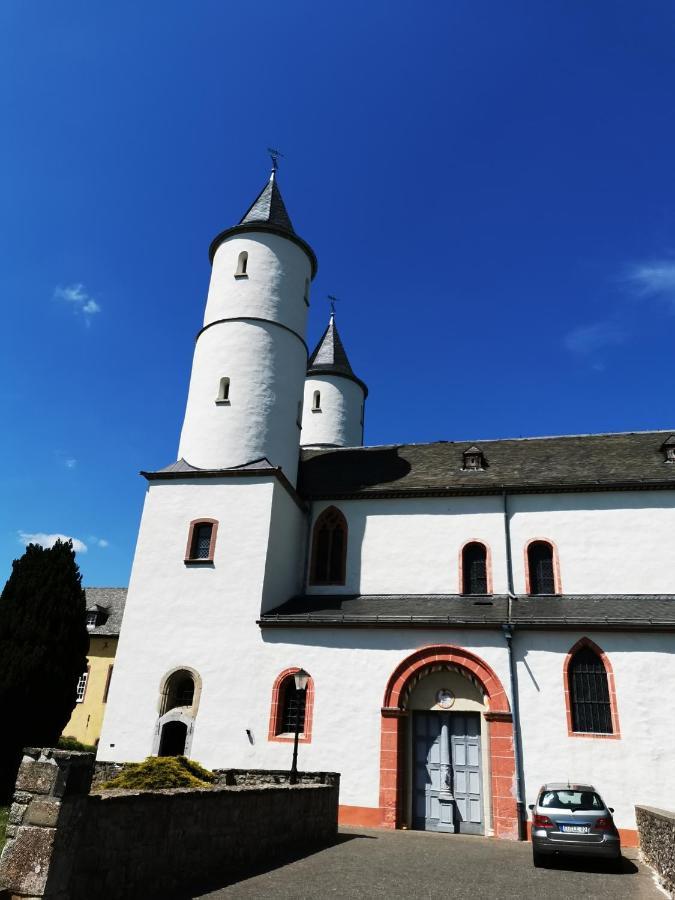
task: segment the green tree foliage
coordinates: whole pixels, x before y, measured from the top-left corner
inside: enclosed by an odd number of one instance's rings
[[[74,708],[77,682],[87,665],[88,636],[86,625],[85,595],[71,542],[58,541],[51,549],[31,544],[21,558],[13,562],[11,574],[0,596],[0,708],[3,714],[3,738],[0,744],[0,804],[10,797],[24,746],[55,746]]]

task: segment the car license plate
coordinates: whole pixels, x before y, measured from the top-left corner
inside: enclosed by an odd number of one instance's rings
[[[584,834],[589,833],[589,826],[573,825],[562,825],[561,829],[563,833]]]

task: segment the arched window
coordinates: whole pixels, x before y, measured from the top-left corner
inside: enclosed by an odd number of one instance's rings
[[[298,691],[295,684],[295,673],[299,671],[297,667],[284,670],[275,681],[272,692],[272,703],[270,715],[268,739],[272,741],[294,741],[296,720],[299,726],[299,742],[310,743],[312,735],[312,721],[314,690],[313,681],[310,676],[305,690]]]
[[[557,593],[557,588],[554,563],[554,548],[548,541],[534,540],[527,546],[527,563],[528,583],[527,587],[528,593],[538,595],[548,595]]]
[[[607,671],[601,655],[586,643],[573,652],[567,663],[567,689],[569,693],[569,712],[571,719],[571,731],[577,733],[614,734],[612,708]]]
[[[230,380],[229,377],[221,377],[219,384],[218,394],[216,402],[223,403],[229,403]]]
[[[190,523],[185,559],[185,563],[213,563],[218,523],[215,519],[200,519]]]
[[[470,542],[462,548],[462,594],[489,594],[488,580],[487,549],[485,545],[479,542]]]
[[[161,708],[162,715],[173,709],[180,708],[192,708],[194,702],[195,688],[194,676],[187,670],[181,669],[172,673],[167,680],[164,687]]]
[[[347,543],[347,523],[342,513],[336,507],[330,507],[323,511],[315,523],[313,534],[310,584],[319,585],[343,585],[345,581]]]
[[[319,390],[315,390],[313,394],[312,411],[321,411],[321,394]]]
[[[247,275],[248,251],[241,251],[238,257],[237,268],[235,273],[235,277],[243,277]]]

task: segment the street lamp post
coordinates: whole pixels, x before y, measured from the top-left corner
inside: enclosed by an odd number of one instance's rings
[[[295,722],[294,745],[292,763],[289,779],[289,784],[297,784],[298,779],[297,774],[297,765],[298,747],[300,728],[300,697],[306,690],[310,676],[305,670],[299,669],[294,675],[296,691],[296,701]]]

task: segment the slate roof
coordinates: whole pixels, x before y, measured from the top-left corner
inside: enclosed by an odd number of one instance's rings
[[[301,595],[264,614],[258,622],[263,627],[361,626],[366,627],[446,627],[499,628],[506,623],[519,628],[574,628],[580,626],[612,630],[675,630],[675,595],[616,595],[612,596],[568,595],[542,597],[518,596],[510,602],[507,595],[480,596],[438,595]]]
[[[127,588],[95,587],[86,587],[85,590],[87,611],[98,610],[101,615],[102,622],[91,630],[90,634],[96,636],[119,636],[127,594]]]
[[[230,236],[241,233],[270,232],[286,237],[302,248],[309,257],[313,277],[317,274],[318,264],[314,250],[295,231],[288,213],[273,170],[268,181],[237,225],[228,228],[218,234],[211,243],[209,249],[209,257],[212,264],[216,252],[221,243]]]
[[[249,209],[238,224],[265,223],[295,234],[292,224],[277,184],[274,171],[269,180]]]
[[[367,387],[354,373],[349,361],[335,322],[335,316],[331,314],[329,323],[318,344],[308,361],[307,374],[331,374],[346,377],[361,385],[367,397]]]
[[[666,488],[675,490],[675,465],[665,462],[664,444],[672,431],[639,432],[548,437],[380,446],[356,448],[302,449],[298,491],[307,499],[336,498],[354,496],[423,495],[499,493],[503,490],[525,492],[540,491]],[[463,470],[463,451],[478,445],[484,456],[484,469]]]

